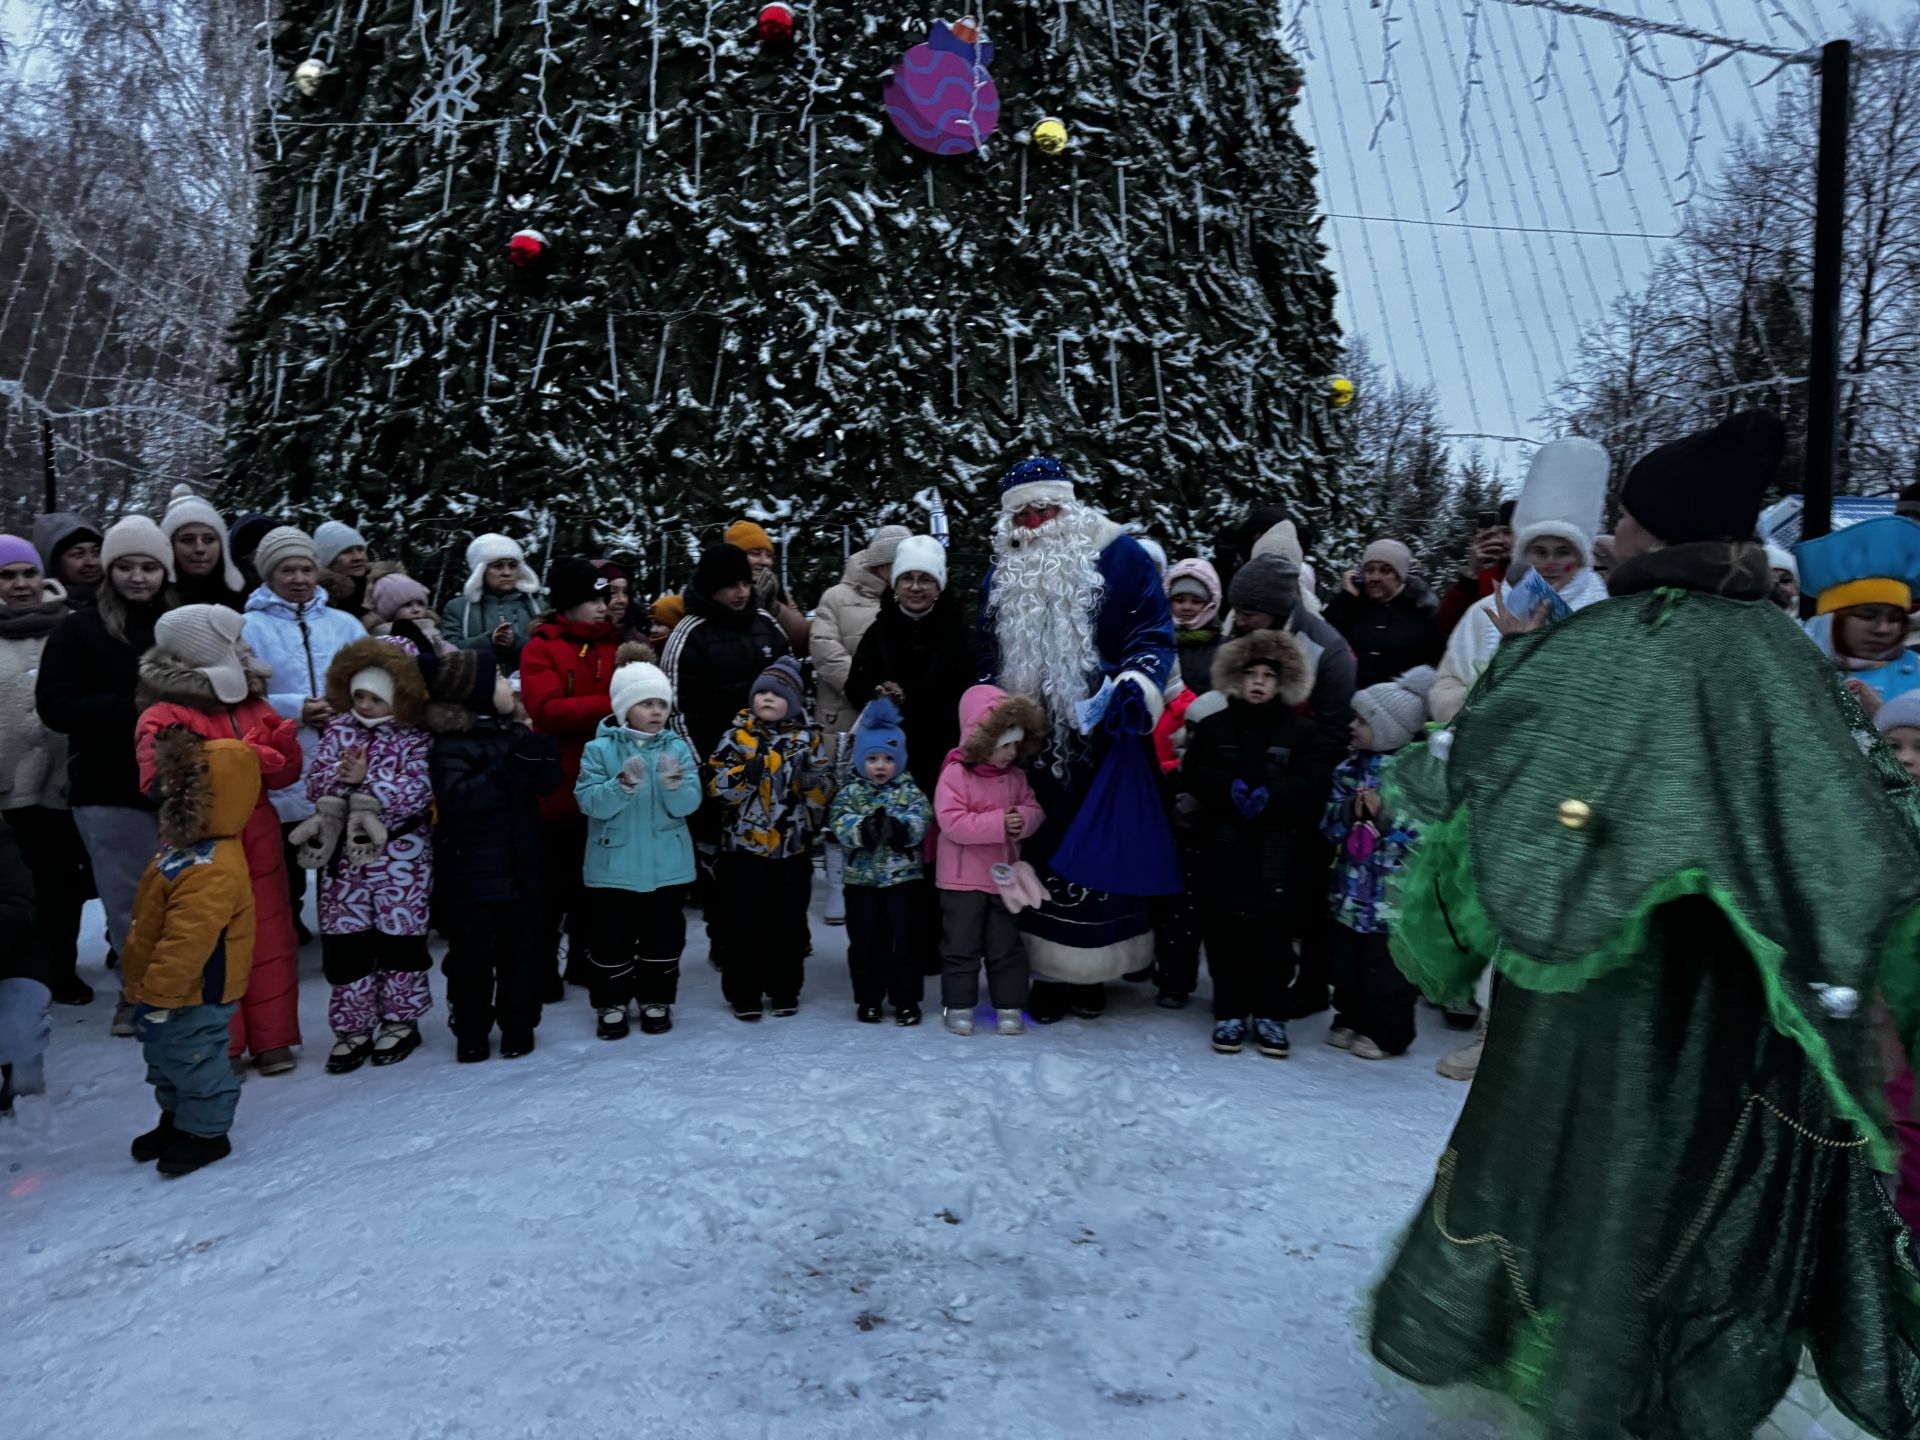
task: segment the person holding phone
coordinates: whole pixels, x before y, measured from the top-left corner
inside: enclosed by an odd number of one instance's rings
[[[1512,560],[1514,543],[1512,522],[1516,501],[1508,500],[1496,508],[1479,511],[1475,533],[1469,545],[1465,568],[1441,598],[1436,619],[1443,636],[1448,635],[1472,606],[1494,593],[1505,579]]]
[[[503,534],[487,533],[475,537],[468,545],[465,557],[469,573],[461,593],[446,603],[441,633],[458,648],[491,652],[503,674],[518,671],[523,647],[546,610],[538,578],[528,564],[522,546]]]
[[[1324,618],[1349,642],[1356,659],[1356,687],[1361,688],[1382,684],[1418,666],[1432,666],[1439,658],[1445,641],[1434,614],[1435,604],[1430,589],[1412,582],[1413,555],[1406,544],[1384,537],[1366,547],[1359,570],[1348,573],[1341,592],[1327,605]]]

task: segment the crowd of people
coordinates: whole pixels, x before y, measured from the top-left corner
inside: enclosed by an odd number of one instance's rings
[[[1605,599],[1607,452],[1573,438],[1541,448],[1515,500],[1487,520],[1444,588],[1423,580],[1403,539],[1378,538],[1321,598],[1297,528],[1279,506],[1257,508],[1207,556],[1175,559],[1083,504],[1057,461],[1025,461],[1006,476],[989,580],[977,602],[952,590],[942,541],[882,525],[808,613],[782,587],[772,537],[743,518],[699,557],[683,587],[648,602],[616,560],[563,556],[538,576],[513,538],[483,533],[466,545],[460,590],[441,601],[344,521],[304,530],[257,514],[232,522],[182,486],[158,519],[45,514],[27,538],[0,535],[0,868],[38,943],[11,947],[0,1003],[7,1097],[37,1084],[45,1007],[94,999],[76,964],[82,904],[97,894],[120,987],[112,1030],[145,1040],[163,1122],[135,1151],[182,1170],[224,1153],[241,1075],[295,1069],[306,888],[313,883],[335,1074],[405,1060],[433,1003],[429,936],[443,936],[446,1010],[462,1062],[530,1053],[543,1008],[584,987],[605,1040],[670,1030],[690,908],[701,912],[726,1003],[742,1022],[792,1015],[801,1001],[816,886],[827,925],[846,925],[857,1022],[917,1025],[933,974],[947,1030],[973,1033],[983,968],[996,1031],[1102,1013],[1107,980],[1150,981],[1167,1009],[1186,1006],[1207,958],[1217,1051],[1288,1055],[1288,1021],[1333,1007],[1329,1043],[1371,1061],[1406,1052],[1420,997],[1390,956],[1395,876],[1420,835],[1389,799],[1389,758],[1462,711],[1502,640]],[[1809,634],[1920,774],[1920,673],[1904,599],[1920,577],[1920,524],[1901,516],[1766,556],[1778,605],[1819,598]],[[1488,991],[1445,1010],[1446,1023],[1476,1032],[1440,1072],[1471,1079],[1484,1043]]]

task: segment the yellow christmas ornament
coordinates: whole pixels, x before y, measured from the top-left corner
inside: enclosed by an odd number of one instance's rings
[[[1069,133],[1065,123],[1055,118],[1047,117],[1038,122],[1031,131],[1031,141],[1035,148],[1044,155],[1058,155],[1066,149],[1069,142]]]
[[[1330,401],[1335,408],[1344,408],[1352,402],[1356,393],[1356,387],[1350,379],[1342,376],[1333,378],[1330,385]]]

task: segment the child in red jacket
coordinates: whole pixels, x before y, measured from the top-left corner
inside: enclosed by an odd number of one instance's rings
[[[949,753],[936,786],[934,805],[937,826],[936,881],[942,908],[942,992],[946,1029],[958,1035],[972,1035],[983,957],[1000,1034],[1021,1034],[1030,980],[1023,943],[1013,917],[1001,899],[993,870],[1017,861],[1019,842],[1037,832],[1045,817],[1017,760],[1037,754],[1046,737],[1046,713],[1033,701],[985,684],[971,687],[959,701],[961,744]]]
[[[587,823],[573,798],[582,752],[611,708],[610,689],[620,641],[607,617],[610,584],[587,558],[569,557],[553,562],[546,585],[555,612],[537,625],[522,651],[519,674],[522,698],[533,730],[556,740],[563,773],[563,784],[540,799],[544,836],[546,914],[540,970],[549,1003],[564,998],[559,961],[559,944],[563,926],[568,939],[567,979],[584,986],[591,978],[582,892]]]

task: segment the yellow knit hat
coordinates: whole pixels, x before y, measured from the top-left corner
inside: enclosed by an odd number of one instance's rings
[[[723,541],[749,553],[758,550],[773,552],[774,544],[767,531],[761,525],[745,520],[740,520],[728,527],[723,535]]]

